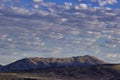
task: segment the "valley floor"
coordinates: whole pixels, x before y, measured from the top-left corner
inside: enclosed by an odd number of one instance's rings
[[[0,80],[60,80],[62,79],[51,78],[47,78],[39,76],[34,76],[37,74],[27,74],[21,73],[23,74],[19,73],[21,74],[17,73],[0,73]]]

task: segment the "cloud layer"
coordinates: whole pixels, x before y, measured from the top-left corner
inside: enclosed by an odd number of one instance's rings
[[[66,3],[65,5],[58,5],[49,3],[45,4],[44,1],[38,0],[34,0],[35,4],[41,6],[41,8],[35,7],[33,5],[33,7],[29,9],[24,7],[18,7],[12,6],[8,8],[3,4],[0,9],[0,58],[1,63],[8,63],[8,61],[12,61],[20,58],[33,56],[46,57],[65,57],[83,55],[87,54],[92,55],[103,58],[104,60],[114,62],[120,62],[119,58],[120,50],[120,23],[119,25],[120,19],[120,11],[119,9],[101,8],[90,8],[85,4],[81,4],[72,6],[71,2],[70,4]],[[4,61],[2,62],[2,61],[4,57]]]

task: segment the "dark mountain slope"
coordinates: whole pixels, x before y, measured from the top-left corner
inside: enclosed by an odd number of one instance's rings
[[[0,65],[0,69],[1,68],[4,66]]]
[[[51,67],[66,66],[86,66],[93,65],[102,64],[106,64],[104,61],[100,60],[95,57],[87,55],[86,56],[82,56],[67,58],[37,58],[39,57],[31,58],[27,58],[20,60],[17,61],[8,65],[3,68],[1,68],[5,71],[22,70],[27,70],[31,69],[44,68]]]
[[[32,70],[24,71],[24,73],[29,74],[29,73],[33,73],[37,75],[41,75],[45,77],[55,78],[57,77],[61,79],[59,80],[120,80],[120,64],[106,64],[104,65],[98,65],[86,66],[82,67],[84,66],[78,67],[71,67],[73,66],[69,67],[71,66],[67,67],[69,66],[50,68],[42,69]]]
[[[3,66],[1,64],[0,67],[0,72],[2,70]]]
[[[54,67],[42,69],[41,68],[39,69],[35,69],[20,71],[16,71],[12,72],[14,71],[7,73],[0,73],[0,79],[5,80],[120,80],[120,64],[102,64],[104,65],[100,65],[84,66],[68,66]]]

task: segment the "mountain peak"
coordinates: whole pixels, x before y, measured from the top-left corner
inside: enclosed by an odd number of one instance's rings
[[[82,56],[72,57],[74,58],[80,62],[81,63],[86,63],[92,65],[101,64],[105,64],[107,63],[93,56],[87,55]]]

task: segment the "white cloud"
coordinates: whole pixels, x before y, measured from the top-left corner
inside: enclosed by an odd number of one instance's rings
[[[60,22],[62,23],[67,21],[67,18],[60,18]]]
[[[43,2],[45,0],[32,0],[35,2]]]
[[[79,11],[80,7],[79,5],[75,5],[74,7],[77,11],[78,9]]]
[[[76,5],[73,7],[77,10],[82,9],[87,9],[88,7],[88,5],[86,4],[82,4],[82,3],[78,5]]]
[[[88,5],[86,4],[80,4],[80,7],[84,9],[87,9],[88,7]]]
[[[109,4],[113,4],[119,2],[116,0],[107,0],[105,1]]]
[[[33,6],[36,8],[39,8],[39,5],[37,4]]]
[[[106,58],[104,55],[106,55],[109,57],[117,57],[116,54],[114,56],[113,54],[117,52],[120,53],[119,51],[120,47],[120,27],[119,21],[120,23],[120,18],[119,16],[120,10],[105,9],[95,8],[97,9],[88,8],[87,4],[74,5],[70,3],[66,3],[64,6],[60,6],[44,4],[46,7],[48,11],[44,10],[38,9],[38,5],[42,4],[40,3],[36,3],[35,2],[36,6],[35,10],[31,11],[26,9],[27,8],[21,8],[15,7],[9,10],[10,11],[18,15],[16,16],[10,16],[9,12],[6,11],[5,16],[3,12],[2,14],[4,15],[0,15],[0,49],[3,49],[0,53],[1,54],[5,53],[4,54],[8,55],[9,53],[12,54],[12,52],[18,52],[22,51],[25,52],[20,54],[22,54],[27,53],[24,55],[29,56],[29,51],[30,51],[37,54],[38,55],[44,55],[49,56],[53,55],[49,53],[52,53],[56,55],[65,55],[60,53],[66,52],[68,54],[64,54],[70,56],[72,55],[68,53],[73,53],[74,56],[74,52],[77,52],[77,55],[81,55],[82,52],[89,54],[94,55],[94,53],[98,53],[95,55],[98,55],[102,53],[104,58]],[[32,16],[27,14],[37,14]],[[114,52],[110,55],[109,52]],[[5,50],[8,49],[12,49],[12,51],[10,50]],[[25,16],[21,17],[21,14]],[[108,3],[111,4],[110,2],[105,3],[106,4]],[[38,2],[40,1],[35,1]]]
[[[74,4],[66,2],[63,4],[65,4],[64,8],[66,9],[70,9],[73,5]]]
[[[90,0],[93,2],[98,2],[100,6],[103,6],[109,4],[114,4],[118,2],[118,0]]]
[[[11,6],[12,11],[10,12],[15,12],[16,14],[29,15],[33,14],[34,13],[29,10],[24,8],[12,7]]]
[[[51,38],[60,39],[64,37],[63,34],[59,33],[57,33],[53,32],[49,34],[50,39]]]
[[[120,54],[116,54],[112,53],[114,54],[110,53],[109,54],[108,53],[106,57],[109,58],[120,58]]]

